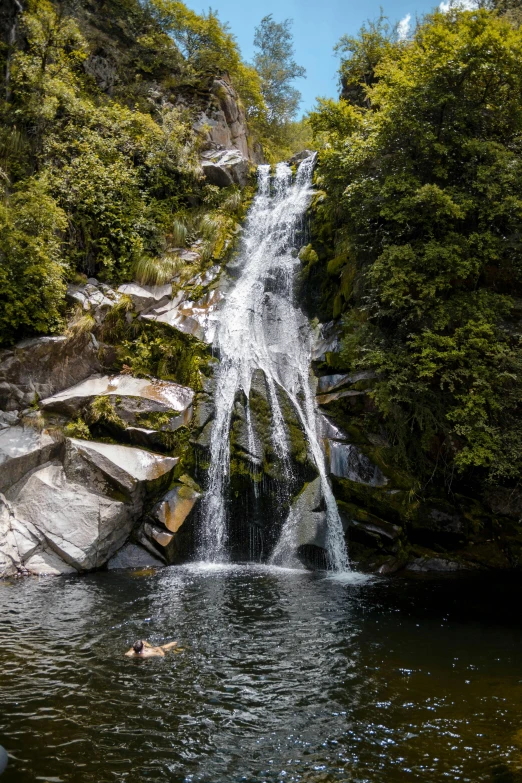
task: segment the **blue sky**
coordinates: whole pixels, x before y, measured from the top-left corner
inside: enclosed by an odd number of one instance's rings
[[[289,18],[294,19],[293,30],[297,62],[307,69],[307,78],[295,81],[303,97],[301,110],[305,111],[313,107],[316,96],[337,97],[336,73],[338,62],[332,51],[334,45],[343,33],[355,34],[365,20],[378,18],[380,5],[393,24],[403,19],[410,13],[412,26],[417,15],[421,16],[434,8],[437,3],[430,0],[369,0],[362,2],[351,0],[257,0],[217,0],[207,3],[202,0],[184,0],[196,12],[207,11],[209,6],[218,11],[220,19],[227,22],[237,39],[244,58],[249,61],[253,58],[253,43],[254,29],[262,17],[271,13],[277,22]]]

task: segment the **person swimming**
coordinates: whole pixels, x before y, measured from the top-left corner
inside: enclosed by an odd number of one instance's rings
[[[177,645],[176,641],[160,646],[154,647],[144,640],[137,640],[128,652],[124,653],[126,657],[140,658],[153,657],[164,657],[167,650],[171,649]]]

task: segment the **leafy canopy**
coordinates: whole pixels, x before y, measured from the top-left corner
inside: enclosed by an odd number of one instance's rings
[[[334,265],[339,287],[334,302],[335,314],[345,313],[345,361],[378,371],[373,399],[408,461],[424,460],[414,468],[431,476],[434,464],[463,472],[478,471],[493,480],[516,480],[522,468],[522,358],[520,321],[511,298],[522,294],[522,32],[488,10],[465,11],[453,9],[427,17],[410,42],[392,42],[378,26],[363,29],[359,43],[343,39],[341,50],[351,52],[340,68],[344,84],[353,87],[346,100],[322,102],[310,122],[322,146],[318,182],[328,194],[320,213],[340,262]]]

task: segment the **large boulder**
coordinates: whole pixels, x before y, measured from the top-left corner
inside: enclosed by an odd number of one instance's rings
[[[42,401],[41,406],[43,410],[55,412],[71,417],[76,416],[98,397],[108,397],[114,409],[115,415],[123,422],[139,429],[142,423],[144,431],[159,429],[145,426],[162,416],[166,421],[160,426],[171,432],[188,424],[191,418],[194,393],[192,389],[168,381],[142,379],[127,375],[108,376],[96,375],[83,382]]]
[[[154,508],[152,514],[153,519],[165,528],[172,533],[177,533],[180,528],[194,507],[195,504],[201,496],[201,492],[192,485],[185,483],[180,483],[170,490],[158,504]]]
[[[68,566],[64,571],[69,572],[70,568],[80,571],[101,567],[125,542],[132,528],[138,510],[123,502],[101,495],[85,486],[68,481],[63,466],[51,464],[31,474],[17,494],[13,503],[14,515],[29,533],[35,534],[42,546],[28,558],[26,552],[22,553],[24,569],[35,572],[32,558],[36,554],[45,560],[45,552],[49,550]],[[39,564],[38,571],[43,569]]]
[[[50,574],[74,573],[100,568],[124,545],[139,519],[143,516],[144,505],[149,494],[156,494],[170,485],[177,459],[123,446],[67,438],[61,463],[55,459],[29,471],[0,498],[0,578],[19,573]]]
[[[316,153],[311,150],[305,149],[301,151],[294,154],[288,161],[288,165],[297,165],[299,164]]]
[[[203,153],[201,159],[201,164],[203,172],[208,182],[219,187],[227,187],[235,184],[241,187],[245,187],[248,182],[250,171],[250,163],[248,158],[244,157],[240,151],[236,150],[210,150]]]
[[[211,88],[211,100],[205,110],[201,113],[193,127],[200,137],[204,148],[212,150],[235,149],[239,151],[244,158],[250,159],[252,163],[257,164],[265,162],[263,151],[259,143],[249,144],[249,135],[246,116],[237,94],[226,73],[214,79]]]
[[[153,568],[161,567],[165,564],[159,558],[146,549],[139,545],[129,542],[122,547],[109,561],[107,565],[109,570],[135,568]]]
[[[30,427],[13,426],[0,430],[0,491],[4,491],[22,479],[24,475],[52,459],[56,456],[61,448],[61,443],[44,431],[40,432]]]
[[[166,324],[180,332],[191,335],[208,344],[213,343],[217,322],[217,311],[224,294],[218,289],[212,289],[199,300],[193,301],[188,300],[180,301],[177,297],[163,307],[151,311],[142,318]]]
[[[172,283],[159,286],[151,286],[141,285],[137,283],[126,283],[118,287],[118,293],[131,297],[134,309],[138,313],[145,312],[150,309],[160,307],[167,304],[172,294]]]
[[[287,567],[300,567],[302,563],[302,552],[312,548],[325,552],[327,547],[327,522],[321,487],[321,479],[319,477],[306,484],[294,500],[284,524],[279,541],[272,554],[270,562],[276,565]]]
[[[83,310],[92,313],[97,324],[101,324],[107,315],[114,306],[121,298],[121,293],[112,289],[107,284],[101,283],[94,278],[90,278],[85,285],[77,285],[69,284],[67,288],[66,295],[67,300],[72,304],[79,305]]]
[[[74,339],[69,339],[64,336],[36,338],[22,341],[13,348],[0,351],[0,409],[7,411],[19,410],[28,407],[36,401],[50,396],[85,379],[94,373],[101,372],[102,366],[99,356],[99,346],[90,334]]]
[[[161,455],[133,447],[70,438],[66,442],[65,469],[69,477],[76,479],[82,478],[85,483],[96,485],[98,490],[106,489],[106,485],[112,485],[117,492],[123,493],[129,498],[136,499],[159,484],[167,482],[180,459]],[[102,481],[101,485],[96,481],[95,476],[101,476]]]

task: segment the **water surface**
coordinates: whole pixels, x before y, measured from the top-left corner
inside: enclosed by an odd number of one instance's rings
[[[0,678],[1,698],[0,741],[13,756],[1,783],[61,782],[74,783],[136,782],[267,783],[400,783],[404,781],[513,783],[522,780],[522,633],[518,613],[522,591],[519,583],[495,576],[467,579],[343,581],[326,579],[323,575],[254,566],[219,568],[185,566],[147,573],[111,572],[82,577],[26,579],[0,585],[1,619]],[[122,656],[133,641],[141,636],[156,644],[178,639],[184,650],[161,659],[135,661]]]

